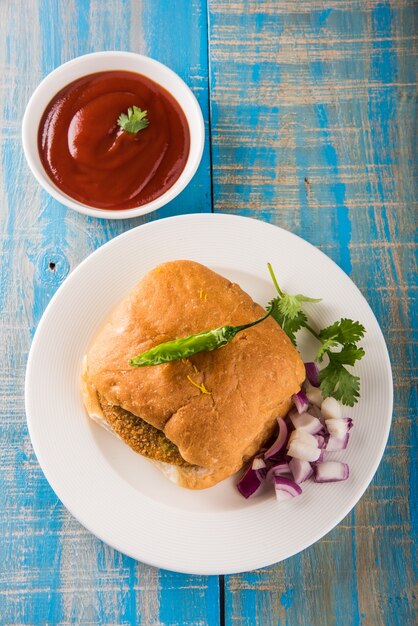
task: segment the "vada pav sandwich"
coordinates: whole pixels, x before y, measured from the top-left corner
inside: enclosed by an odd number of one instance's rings
[[[299,354],[277,322],[270,317],[258,324],[242,330],[223,347],[197,353],[189,357],[153,365],[134,367],[136,357],[160,344],[226,325],[247,325],[267,312],[237,285],[199,263],[183,260],[164,263],[146,274],[114,311],[86,355],[82,380],[82,390],[85,406],[90,417],[120,438],[135,451],[156,464],[170,480],[183,487],[198,489],[210,487],[239,470],[249,459],[255,455],[274,432],[278,416],[285,416],[290,407],[292,394],[298,392],[305,376],[305,369]]]

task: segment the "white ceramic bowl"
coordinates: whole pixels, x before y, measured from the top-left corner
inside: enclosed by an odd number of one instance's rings
[[[143,215],[164,206],[182,191],[196,172],[202,156],[204,144],[204,122],[200,107],[193,93],[181,78],[164,64],[145,56],[129,52],[117,51],[107,51],[84,55],[65,63],[46,76],[36,89],[28,102],[23,119],[22,128],[23,149],[29,166],[40,185],[61,203],[81,213],[100,218],[122,219]],[[49,102],[60,90],[73,81],[85,75],[108,70],[124,70],[138,73],[150,78],[170,92],[180,105],[187,119],[190,132],[190,147],[189,154],[185,167],[177,181],[163,194],[154,200],[135,208],[120,210],[99,209],[77,201],[60,190],[47,175],[41,161],[38,150],[38,129],[41,118]]]

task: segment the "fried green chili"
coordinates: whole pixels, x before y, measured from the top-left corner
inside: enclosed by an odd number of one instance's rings
[[[270,306],[262,317],[250,323],[237,326],[226,325],[215,329],[205,331],[183,338],[176,339],[168,342],[162,343],[142,353],[129,361],[130,365],[138,367],[145,366],[152,366],[189,357],[195,354],[206,351],[211,351],[226,345],[234,338],[237,333],[258,324],[267,318],[273,310],[273,306]]]

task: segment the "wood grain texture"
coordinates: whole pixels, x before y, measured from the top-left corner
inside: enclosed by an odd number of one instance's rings
[[[106,546],[88,532],[66,511],[48,485],[33,453],[26,427],[23,394],[25,364],[31,338],[48,301],[70,271],[94,249],[121,232],[145,221],[175,214],[211,210],[210,161],[207,146],[200,167],[189,187],[170,204],[151,216],[124,221],[105,221],[87,218],[65,209],[41,190],[26,166],[21,148],[20,125],[24,109],[31,93],[42,78],[56,66],[80,54],[97,50],[125,49],[148,54],[168,64],[184,78],[198,97],[206,120],[208,116],[208,76],[206,7],[196,0],[177,2],[175,7],[167,3],[102,0],[39,0],[23,1],[1,0],[0,5],[0,129],[1,152],[0,171],[0,346],[0,439],[1,445],[0,480],[0,624],[99,624],[192,625],[217,624],[219,619],[218,578],[186,576],[154,569],[126,557]],[[183,46],[173,45],[173,32]],[[48,380],[40,392],[47,393]]]
[[[416,620],[416,573],[417,485],[416,364],[417,327],[415,231],[417,210],[417,7],[413,0],[286,0],[234,1],[164,0],[0,0],[0,367],[0,624],[143,624],[152,626],[221,624],[244,626],[412,625]],[[26,427],[23,398],[24,371],[31,337],[49,300],[70,271],[95,248],[132,226],[168,215],[212,209],[260,218],[285,227],[319,246],[352,276],[371,304],[388,340],[395,380],[395,414],[388,447],[374,481],[354,510],[337,528],[310,549],[274,567],[221,579],[221,594],[217,577],[184,576],[139,564],[99,542],[65,510],[45,480],[32,451]],[[20,140],[20,123],[26,102],[38,82],[57,65],[77,55],[103,49],[125,49],[146,53],[168,64],[186,80],[199,99],[207,125],[207,146],[198,173],[185,191],[168,206],[150,216],[119,222],[95,220],[67,210],[41,191],[24,162]]]
[[[417,215],[417,6],[412,2],[339,1],[229,2],[210,0],[211,121],[214,210],[257,217],[287,228],[317,245],[349,273],[373,307],[388,342],[395,380],[395,408],[393,426],[386,454],[372,484],[353,512],[329,535],[305,552],[273,567],[243,575],[232,576],[225,580],[226,624],[243,625],[413,624],[416,619],[416,498],[416,359],[417,327],[415,231]]]

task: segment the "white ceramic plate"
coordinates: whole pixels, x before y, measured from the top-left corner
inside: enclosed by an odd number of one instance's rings
[[[232,573],[262,567],[290,557],[315,542],[339,523],[361,497],[376,471],[388,437],[392,411],[392,376],[386,345],[376,319],[361,293],[343,271],[319,250],[291,233],[260,221],[219,214],[196,214],[165,219],[138,227],[114,239],[89,256],[65,281],[48,306],[36,332],[29,358],[26,381],[26,405],[30,435],[39,462],[50,484],[63,503],[82,524],[98,537],[121,552],[154,566],[187,573],[209,574]],[[161,262],[182,258],[201,262],[241,285],[256,300],[264,305],[275,294],[265,264],[270,261],[284,290],[323,298],[322,303],[310,306],[312,321],[319,326],[329,324],[344,315],[361,321],[368,331],[363,345],[367,354],[356,369],[361,378],[363,394],[358,405],[346,413],[355,419],[349,449],[333,456],[350,464],[350,479],[341,483],[324,484],[304,483],[302,496],[278,505],[271,490],[246,502],[237,492],[232,478],[208,490],[192,492],[173,485],[155,467],[86,417],[79,391],[79,381],[82,357],[111,310],[146,272]],[[301,339],[300,346],[305,360],[312,357],[314,345]]]

